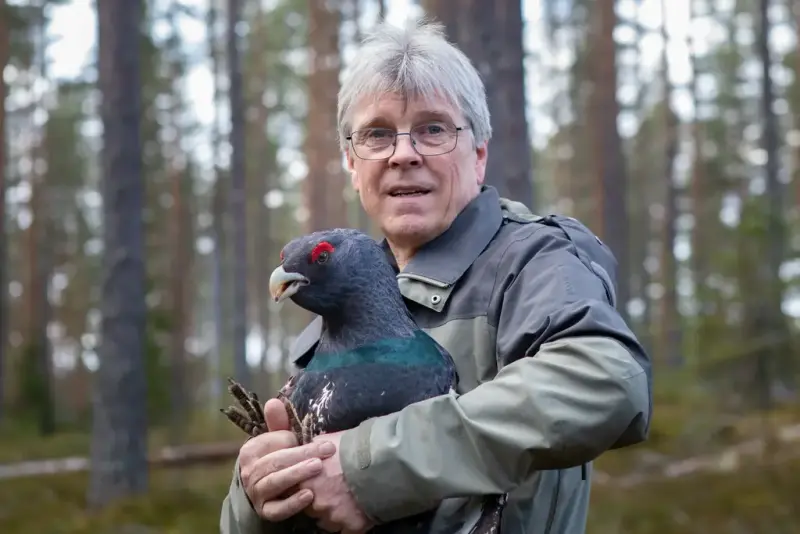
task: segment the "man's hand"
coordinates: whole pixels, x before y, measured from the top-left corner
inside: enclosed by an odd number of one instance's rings
[[[301,491],[310,491],[313,495],[313,501],[305,513],[316,519],[319,527],[329,532],[340,532],[348,534],[361,534],[366,532],[375,525],[367,518],[351,493],[344,478],[338,449],[341,437],[341,432],[321,435],[314,439],[312,445],[327,443],[335,445],[336,452],[329,458],[322,461],[322,469],[318,475],[300,484]]]
[[[299,447],[296,437],[289,429],[289,418],[284,406],[278,399],[270,399],[265,406],[265,418],[270,431],[248,440],[241,448],[239,454],[240,477],[246,494],[261,517],[268,521],[275,522],[282,521],[304,510],[314,499],[313,490],[305,489],[297,490],[296,486],[302,482],[321,473],[323,469],[322,459],[328,458],[335,453],[335,446],[318,442]]]

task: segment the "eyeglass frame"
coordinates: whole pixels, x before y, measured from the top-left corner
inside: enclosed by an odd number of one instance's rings
[[[360,159],[367,161],[377,161],[386,160],[390,158],[395,154],[397,146],[397,138],[402,135],[408,135],[411,141],[411,146],[417,154],[423,157],[434,157],[447,154],[452,152],[458,147],[459,132],[470,128],[470,126],[458,126],[452,125],[456,132],[455,137],[455,142],[452,148],[444,152],[432,155],[422,154],[417,150],[416,145],[411,135],[411,131],[405,132],[394,132],[394,139],[391,144],[393,148],[392,152],[386,156],[377,158],[365,158],[359,155],[354,145],[353,134],[371,128],[365,128],[354,131],[349,135],[344,138],[349,141],[355,155]],[[390,128],[383,128],[390,131]]]

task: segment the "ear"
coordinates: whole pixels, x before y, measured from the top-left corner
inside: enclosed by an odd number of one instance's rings
[[[485,177],[486,166],[488,158],[488,141],[486,141],[481,144],[476,146],[475,151],[476,156],[475,169],[478,185],[482,185],[484,181]]]
[[[355,168],[355,163],[354,158],[350,150],[346,148],[344,155],[346,159],[346,163],[347,169],[350,174],[351,184],[354,190],[357,192],[359,191],[360,183],[358,178],[358,174]]]

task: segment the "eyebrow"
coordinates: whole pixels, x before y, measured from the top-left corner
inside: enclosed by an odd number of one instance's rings
[[[360,125],[356,130],[360,130],[368,128],[383,127],[390,127],[389,121],[384,118],[380,117],[373,117]]]
[[[436,120],[454,122],[453,118],[447,113],[439,111],[429,110],[421,110],[414,115],[415,121],[419,119],[428,120]]]
[[[421,120],[435,120],[454,123],[452,117],[448,114],[443,112],[431,110],[421,110],[413,115],[413,122],[416,123]],[[381,116],[375,116],[362,123],[357,129],[373,128],[380,127],[391,128],[391,121]]]

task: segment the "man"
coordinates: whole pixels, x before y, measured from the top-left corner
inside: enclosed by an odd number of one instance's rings
[[[271,432],[248,441],[241,447],[229,493],[222,506],[221,529],[224,534],[281,533],[283,520],[299,512],[311,515],[329,532],[361,533],[380,523],[437,508],[436,533],[469,532],[480,495],[510,493],[503,519],[502,533],[583,533],[586,525],[592,460],[604,451],[646,440],[651,412],[650,363],[640,344],[615,310],[613,286],[608,271],[614,267],[610,252],[573,219],[569,226],[534,216],[520,204],[500,199],[495,189],[483,185],[491,128],[483,86],[476,71],[464,55],[444,39],[439,26],[430,24],[404,29],[384,25],[375,30],[358,52],[339,92],[339,133],[353,184],[367,213],[383,231],[387,252],[398,267],[398,284],[416,321],[454,355],[460,378],[458,394],[427,400],[341,433],[320,436],[314,443],[297,448],[282,403],[272,399],[265,407]],[[301,367],[312,357],[320,326],[317,319],[300,335],[290,357]]]

